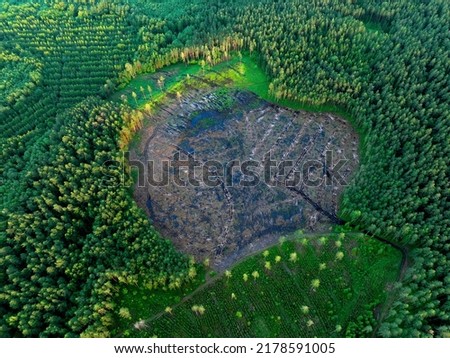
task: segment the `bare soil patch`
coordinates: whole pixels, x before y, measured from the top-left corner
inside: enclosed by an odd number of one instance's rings
[[[232,161],[254,161],[258,163],[250,168],[259,178],[259,184],[255,186],[243,186],[242,181],[251,179],[237,167],[227,177],[221,169],[216,174],[217,185],[212,187],[204,184],[180,186],[175,183],[172,177],[174,170],[170,170],[168,185],[158,186],[150,185],[146,179],[143,186],[136,185],[135,198],[139,206],[146,211],[152,224],[181,250],[200,260],[209,258],[214,268],[221,270],[231,265],[241,257],[277,241],[280,236],[301,228],[306,232],[326,232],[332,224],[329,217],[318,211],[311,203],[316,203],[329,214],[336,215],[339,196],[359,164],[357,134],[345,120],[330,114],[320,114],[290,110],[273,105],[246,91],[231,90],[227,92],[213,88],[186,92],[180,101],[175,98],[167,98],[140,133],[141,143],[130,153],[130,159],[138,159],[144,162],[153,161],[154,179],[162,179],[163,161],[172,161],[176,152],[180,153],[180,160],[195,159],[201,166],[213,160],[225,166]],[[268,176],[274,185],[269,185],[264,179],[268,152],[273,162],[292,161],[292,165],[285,168],[273,167]],[[309,181],[304,178],[296,185],[310,200],[285,187],[285,181],[307,174]],[[204,168],[197,168],[193,173],[194,178],[201,179]],[[180,177],[187,180],[188,170],[180,168]]]

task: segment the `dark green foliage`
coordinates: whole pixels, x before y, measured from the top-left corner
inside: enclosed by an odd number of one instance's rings
[[[109,160],[122,160],[118,150],[124,127],[129,132],[133,131],[126,119],[130,117],[129,110],[102,103],[95,98],[69,109],[93,93],[106,95],[114,86],[112,82],[125,63],[131,60],[138,44],[145,39],[136,35],[142,25],[156,36],[146,42],[158,50],[161,43],[150,20],[137,18],[127,5],[95,1],[88,4],[81,2],[42,1],[18,6],[2,3],[0,27],[2,34],[2,101],[1,105],[2,185],[0,280],[0,316],[1,336],[23,336],[106,335],[112,323],[113,297],[117,282],[138,282],[156,281],[162,286],[174,282],[183,282],[188,263],[182,255],[175,252],[170,244],[158,236],[129,196],[131,182],[117,162],[105,170],[103,163]],[[105,177],[117,186],[105,187]]]
[[[176,279],[183,279],[188,263],[172,249],[171,243],[162,240],[147,223],[146,217],[137,209],[128,193],[129,180],[121,167],[117,144],[125,110],[93,98],[85,101],[66,114],[58,117],[57,126],[34,148],[41,153],[38,161],[29,164],[26,178],[25,203],[15,212],[4,211],[2,215],[6,226],[2,239],[2,258],[1,262],[2,284],[1,306],[4,335],[45,336],[60,336],[65,334],[108,335],[107,328],[112,324],[111,312],[115,307],[112,299],[117,286],[114,282],[138,282],[139,273],[147,273],[147,280],[157,280],[162,285]]]
[[[247,1],[198,0],[194,2],[178,1],[24,1],[3,1],[0,7],[1,56],[0,119],[1,153],[0,320],[3,335],[48,336],[105,334],[111,322],[113,279],[153,280],[182,277],[189,263],[150,229],[124,188],[102,189],[101,162],[117,156],[125,109],[93,99],[78,104],[90,95],[109,96],[117,83],[126,83],[138,73],[152,70],[180,60],[184,50],[188,60],[203,58],[212,64],[219,58],[216,53],[240,48],[242,43],[250,53],[258,55],[261,64],[272,80],[269,89],[274,98],[295,100],[312,105],[339,105],[347,111],[363,134],[361,170],[343,197],[340,215],[356,227],[410,247],[410,265],[398,290],[399,294],[377,333],[384,336],[445,336],[450,330],[450,274],[448,261],[450,249],[450,181],[449,44],[450,4],[445,0],[387,2],[379,0]],[[111,167],[112,179],[117,178],[119,171]],[[356,326],[348,335],[360,335]],[[370,322],[371,318],[363,316],[361,322]]]

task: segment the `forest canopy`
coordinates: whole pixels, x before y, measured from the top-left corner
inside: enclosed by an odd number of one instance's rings
[[[287,99],[310,105],[337,105],[348,113],[362,135],[362,166],[343,196],[339,215],[353,228],[391,240],[409,249],[410,264],[402,281],[398,283],[396,298],[376,333],[384,337],[422,337],[447,336],[450,331],[450,160],[450,45],[450,3],[445,0],[401,0],[393,2],[377,0],[287,0],[239,1],[207,0],[187,1],[104,0],[29,1],[7,0],[0,3],[0,76],[1,174],[0,337],[109,336],[114,323],[115,297],[119,282],[173,288],[187,283],[194,263],[154,230],[130,196],[131,177],[121,153],[124,133],[132,133],[141,125],[142,115],[127,104],[111,102],[110,95],[140,73],[151,72],[177,62],[202,61],[210,66],[226,55],[240,51],[256,57],[271,81],[269,89],[274,100]],[[113,181],[121,180],[127,185],[113,188],[104,182],[105,174]],[[105,170],[103,163],[112,159],[114,163]]]

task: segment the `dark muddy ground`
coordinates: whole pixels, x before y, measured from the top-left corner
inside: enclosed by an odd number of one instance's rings
[[[131,153],[131,159],[154,162],[154,180],[162,179],[161,167],[164,160],[173,160],[175,153],[180,153],[180,160],[186,162],[189,158],[201,166],[209,163],[210,187],[202,181],[203,169],[179,168],[181,179],[187,179],[189,174],[200,183],[196,185],[180,186],[173,182],[174,169],[170,169],[169,184],[162,186],[151,185],[146,181],[144,186],[136,186],[135,197],[138,203],[148,214],[152,224],[181,250],[201,260],[209,257],[214,268],[222,270],[243,256],[278,240],[281,235],[300,229],[306,232],[326,232],[331,225],[330,219],[311,205],[313,201],[331,215],[335,215],[339,196],[352,174],[358,165],[358,138],[353,129],[342,119],[330,114],[317,114],[280,108],[260,99],[250,92],[236,91],[227,92],[210,88],[189,91],[180,102],[174,98],[167,100],[142,130],[140,146]],[[260,178],[257,186],[243,186],[243,180],[250,182],[257,177],[245,175],[239,168],[234,168],[231,175],[226,176],[219,166],[234,161],[244,162],[249,160],[256,161],[248,168]],[[267,170],[268,152],[272,161],[292,161],[292,166]],[[304,175],[296,186],[304,195],[286,188],[286,181]],[[348,161],[340,168],[336,164],[345,157]],[[305,194],[311,201],[305,200]]]

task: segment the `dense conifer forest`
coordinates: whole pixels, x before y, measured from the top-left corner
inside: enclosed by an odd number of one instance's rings
[[[357,324],[376,327],[374,335],[384,337],[444,337],[450,334],[450,5],[447,0],[347,0],[231,0],[160,1],[144,0],[47,0],[33,1],[5,0],[0,5],[0,93],[1,178],[0,247],[0,337],[111,337],[119,311],[118,297],[121,286],[148,286],[154,289],[174,290],[193,285],[202,268],[156,231],[132,198],[133,179],[121,151],[127,148],[135,132],[143,126],[145,112],[132,108],[133,99],[112,100],[112,96],[140,75],[179,63],[198,63],[204,70],[233,57],[249,56],[255,59],[269,80],[268,92],[274,102],[290,101],[317,108],[339,108],[361,135],[361,164],[350,186],[344,191],[338,215],[346,223],[342,230],[357,231],[395,243],[407,251],[408,262],[381,322],[365,316],[353,324],[352,332],[366,333]],[[158,84],[163,93],[165,79]]]

